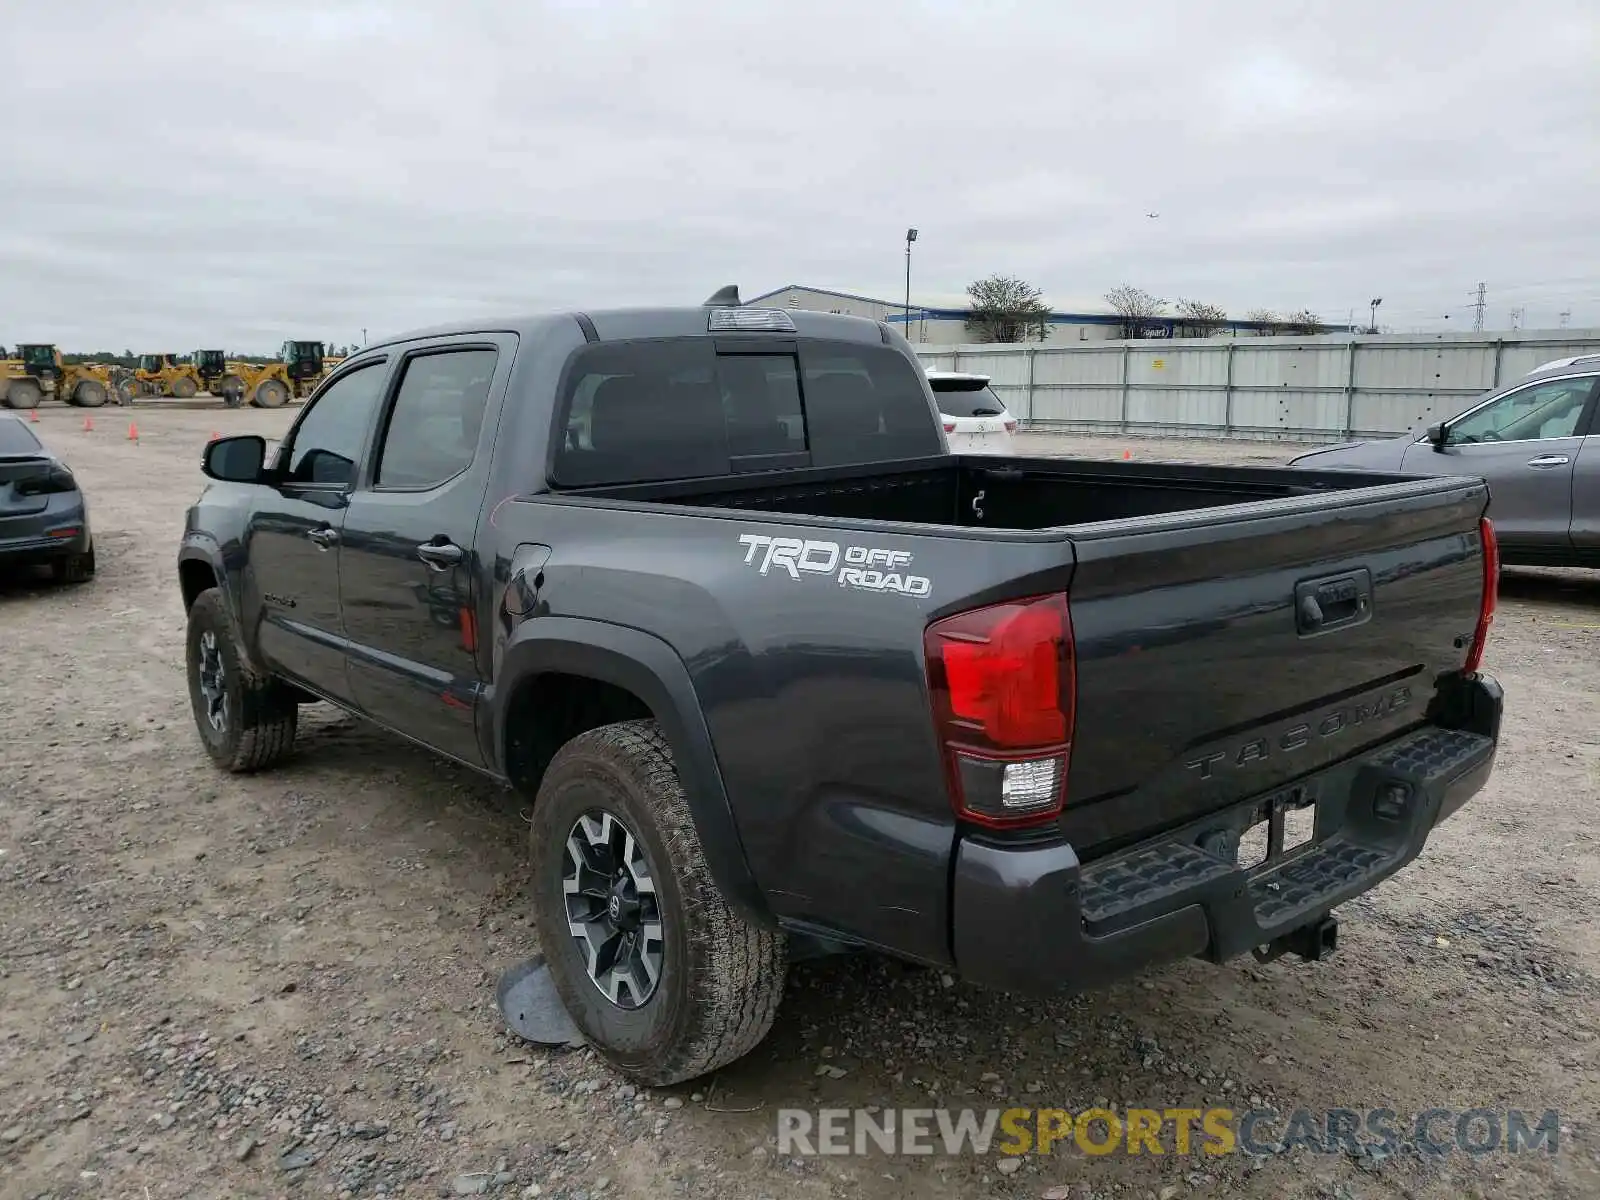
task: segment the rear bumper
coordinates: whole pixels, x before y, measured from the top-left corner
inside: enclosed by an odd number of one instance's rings
[[[1315,923],[1337,905],[1370,889],[1417,857],[1434,827],[1461,807],[1488,780],[1496,754],[1503,694],[1495,680],[1480,676],[1461,679],[1431,724],[1285,787],[1085,865],[1066,841],[1017,845],[968,836],[958,846],[953,888],[954,958],[963,977],[1009,990],[1048,992],[1094,988],[1156,964],[1196,956],[1219,962]],[[1272,813],[1314,801],[1317,821],[1311,841],[1248,871],[1236,866],[1238,835]]]
[[[90,542],[90,534],[86,525],[80,525],[77,532],[71,536],[30,536],[0,537],[0,570],[45,563],[87,552]]]

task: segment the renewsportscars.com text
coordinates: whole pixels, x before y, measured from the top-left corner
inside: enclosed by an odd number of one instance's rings
[[[1354,1154],[1376,1150],[1395,1153],[1407,1147],[1431,1158],[1457,1153],[1479,1156],[1497,1153],[1558,1152],[1561,1124],[1558,1112],[1485,1108],[1424,1110],[1405,1120],[1393,1109],[1353,1110],[1183,1108],[1108,1110],[1017,1107],[1008,1109],[779,1109],[777,1115],[778,1154],[790,1156],[831,1155],[1011,1155],[1067,1152],[1100,1155],[1276,1154],[1302,1147],[1313,1153]]]

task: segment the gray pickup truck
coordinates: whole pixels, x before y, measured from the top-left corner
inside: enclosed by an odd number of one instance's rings
[[[1083,989],[1182,956],[1323,956],[1335,945],[1334,907],[1400,869],[1488,777],[1496,751],[1502,692],[1479,668],[1494,608],[1497,561],[1481,480],[950,455],[925,377],[905,340],[884,325],[844,316],[751,309],[719,296],[703,307],[561,314],[431,329],[363,348],[318,387],[275,452],[250,435],[211,442],[179,554],[191,696],[200,738],[219,766],[264,769],[291,751],[299,704],[325,700],[508,784],[532,803],[531,884],[538,936],[561,996],[583,1033],[621,1070],[652,1084],[693,1078],[747,1053],[770,1029],[794,957],[870,948],[1009,990]]]

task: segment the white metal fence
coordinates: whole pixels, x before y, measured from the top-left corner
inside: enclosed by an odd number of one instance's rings
[[[1390,335],[1122,341],[1056,346],[1039,344],[915,347],[926,368],[984,373],[1012,413],[1028,428],[1069,432],[1112,432],[1317,442],[1402,433],[1418,425],[1455,415],[1480,393],[1513,381],[1549,360],[1600,351],[1600,330],[1469,335]]]

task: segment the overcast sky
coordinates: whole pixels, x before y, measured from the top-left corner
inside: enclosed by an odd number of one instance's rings
[[[1527,327],[1600,326],[1600,3],[1382,0],[1104,3],[594,1],[230,3],[56,0],[12,6],[0,42],[0,342],[50,340],[72,349],[268,351],[289,335],[343,342],[469,314],[701,299],[727,281],[750,296],[793,281],[899,297],[905,227],[918,226],[912,293],[944,296],[993,271],[1026,277],[1060,307],[1094,300],[1117,283],[1246,309],[1310,307],[1332,321],[1382,295],[1381,319],[1401,329],[1471,327],[1471,289],[1486,280],[1492,327],[1522,305]]]

